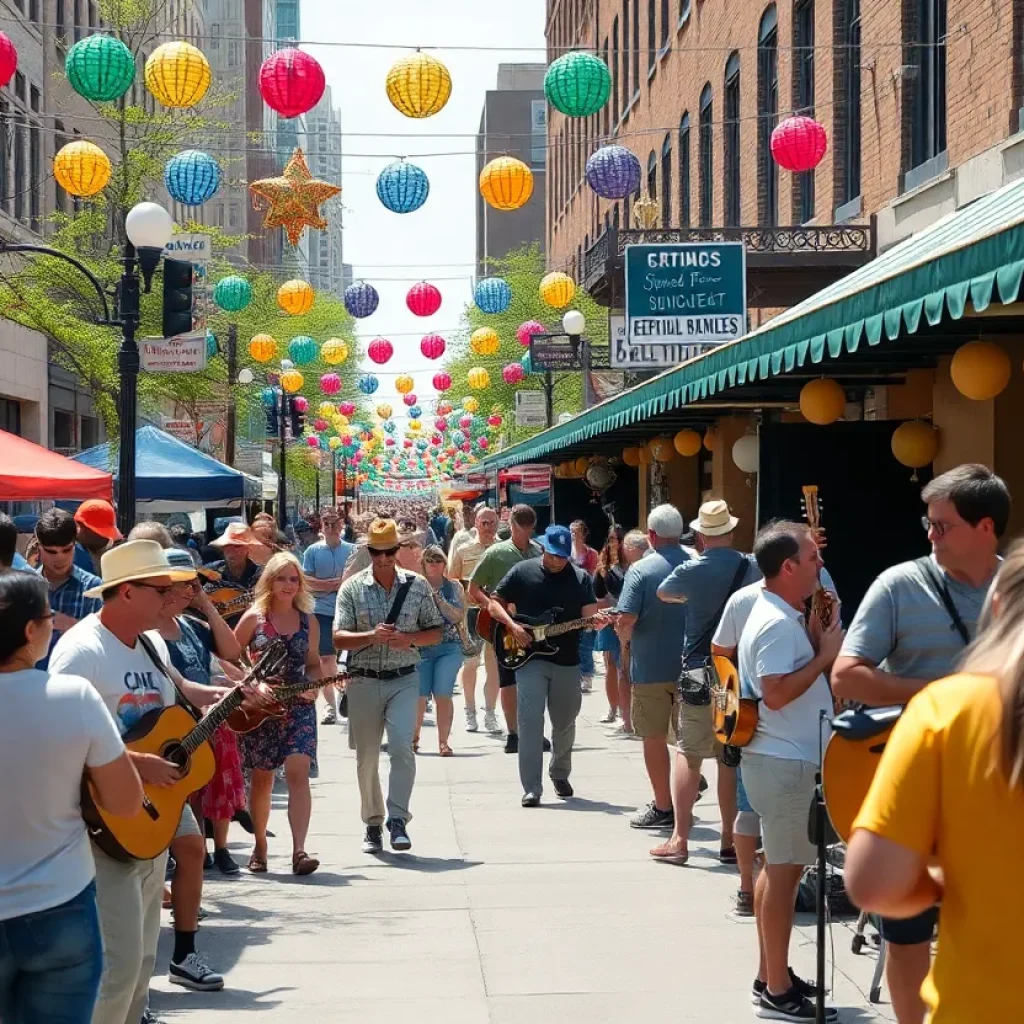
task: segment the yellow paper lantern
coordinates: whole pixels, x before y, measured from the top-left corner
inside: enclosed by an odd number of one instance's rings
[[[692,429],[683,429],[674,436],[672,443],[676,451],[681,455],[685,457],[692,457],[698,454],[702,443],[700,434],[696,431]]]
[[[677,454],[671,439],[663,437],[659,437],[652,440],[647,447],[654,459],[660,462],[665,463],[671,461]]]
[[[303,315],[311,309],[314,302],[315,294],[311,285],[304,281],[295,279],[287,281],[279,287],[277,294],[277,303],[284,312],[293,315]]]
[[[473,352],[478,355],[485,356],[493,355],[499,350],[500,340],[496,331],[488,327],[482,327],[472,332],[470,340],[470,345]]]
[[[706,450],[710,452],[714,452],[717,444],[717,433],[713,428],[709,428],[705,433],[703,439],[703,445]]]
[[[534,184],[532,171],[525,163],[512,157],[504,156],[491,161],[481,170],[479,178],[479,190],[486,202],[494,208],[503,211],[512,211],[520,208],[528,202],[533,192]]]
[[[953,355],[950,367],[951,378],[957,390],[967,398],[977,401],[993,399],[1007,387],[1012,371],[1010,359],[1006,352],[994,343],[975,339],[962,345]]]
[[[350,426],[349,418],[341,414],[338,414],[334,417],[333,422],[337,429],[342,430]]]
[[[382,420],[386,420],[390,418],[393,412],[391,405],[384,403],[379,403],[376,408],[376,413]]]
[[[165,106],[173,108],[189,108],[200,102],[210,87],[212,77],[210,65],[204,54],[196,47],[186,41],[172,41],[158,46],[146,61],[144,72],[145,84],[157,100]]]
[[[277,352],[277,344],[275,339],[271,336],[267,334],[257,334],[250,339],[249,346],[249,353],[252,359],[259,363],[265,363],[274,358]]]
[[[930,424],[919,420],[902,423],[894,432],[891,439],[891,447],[894,457],[904,466],[917,470],[930,464],[938,453],[939,443],[939,432]],[[910,479],[917,480],[916,471]]]
[[[640,465],[650,465],[654,460],[650,448],[646,445],[642,445],[637,448],[638,457]]]
[[[545,276],[540,283],[539,290],[540,299],[548,305],[560,309],[569,305],[576,293],[576,284],[570,276],[562,272],[554,272]]]
[[[408,422],[408,432],[412,433],[416,433],[420,432],[422,425],[420,420],[413,419]]]
[[[328,444],[329,448],[333,451],[340,447],[342,443],[340,437],[334,436],[328,439]]]
[[[479,410],[479,400],[472,396],[466,396],[462,401],[462,406],[465,411],[474,414]]]
[[[395,385],[396,391],[400,394],[409,394],[413,389],[414,385],[414,381],[412,377],[407,375],[402,375],[395,379]]]
[[[303,375],[295,369],[288,370],[281,374],[280,381],[282,388],[289,393],[296,393],[303,387],[304,381]]]
[[[810,381],[802,387],[799,397],[800,411],[809,422],[819,425],[828,425],[836,421],[842,416],[847,401],[843,388],[834,380],[827,377]]]
[[[639,449],[635,447],[628,447],[623,450],[622,455],[622,460],[625,465],[635,468],[640,465]]]
[[[321,357],[326,364],[330,365],[334,365],[342,363],[347,359],[349,352],[347,344],[342,339],[330,338],[321,346]]]
[[[317,411],[319,416],[325,419],[332,419],[337,413],[337,408],[335,404],[331,402],[325,401],[319,404]]]
[[[374,427],[371,433],[373,439],[377,441],[382,441],[384,438],[384,433],[383,429],[379,427]]]
[[[483,367],[474,367],[467,373],[467,379],[470,387],[477,391],[489,387],[490,379],[488,372]]]
[[[581,456],[576,459],[573,464],[576,472],[581,476],[586,472],[590,464],[590,460],[586,457]]]
[[[112,170],[110,161],[102,149],[90,142],[82,140],[69,143],[61,148],[54,157],[53,168],[55,179],[65,191],[72,195],[80,197],[90,197],[100,192],[109,182]]]
[[[427,54],[417,52],[400,59],[390,68],[386,80],[386,89],[389,100],[398,111],[410,118],[426,118],[439,112],[446,105],[451,93],[452,83],[449,71],[440,60]]]

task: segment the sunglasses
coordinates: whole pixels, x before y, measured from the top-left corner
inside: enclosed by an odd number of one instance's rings
[[[133,582],[129,584],[134,587],[151,590],[162,596],[166,596],[173,588],[173,585],[154,585],[136,582]]]
[[[379,557],[396,557],[400,547],[393,547],[388,549],[370,549],[370,558]]]

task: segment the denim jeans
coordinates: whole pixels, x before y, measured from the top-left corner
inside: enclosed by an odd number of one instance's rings
[[[443,643],[426,647],[420,650],[421,660],[419,666],[419,697],[426,698],[432,695],[448,699],[453,696],[456,680],[464,658],[460,643]]]
[[[50,909],[0,921],[0,1020],[7,1024],[90,1024],[103,970],[103,950],[96,901],[96,884],[92,882],[71,900]]]
[[[580,632],[579,645],[579,660],[582,676],[593,676],[595,672],[594,650],[597,634],[591,630],[584,630]]]

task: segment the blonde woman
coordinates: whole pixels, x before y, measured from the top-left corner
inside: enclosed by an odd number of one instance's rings
[[[319,861],[308,856],[304,848],[311,814],[310,765],[316,756],[317,729],[315,705],[316,691],[285,700],[286,714],[280,718],[271,718],[255,730],[242,736],[243,761],[251,773],[250,809],[255,831],[255,847],[247,866],[251,873],[267,872],[267,833],[275,770],[283,765],[288,789],[288,815],[293,841],[292,870],[295,875],[309,875],[319,867]],[[235,630],[236,640],[255,658],[272,640],[281,639],[287,648],[288,658],[280,683],[289,685],[322,678],[319,656],[319,624],[312,613],[315,602],[297,558],[289,552],[278,552],[269,559],[255,587],[253,606],[242,617]]]

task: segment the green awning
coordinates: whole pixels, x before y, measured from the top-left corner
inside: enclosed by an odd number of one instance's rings
[[[996,296],[1002,304],[1016,302],[1024,274],[1024,178],[983,197],[897,245],[854,272],[793,307],[745,337],[722,346],[647,381],[561,424],[491,456],[483,464],[493,469],[530,461],[602,434],[708,398],[721,391],[786,373],[871,346],[917,332],[923,321],[934,327],[947,316],[956,321],[963,316],[969,298],[975,312],[985,311]]]

